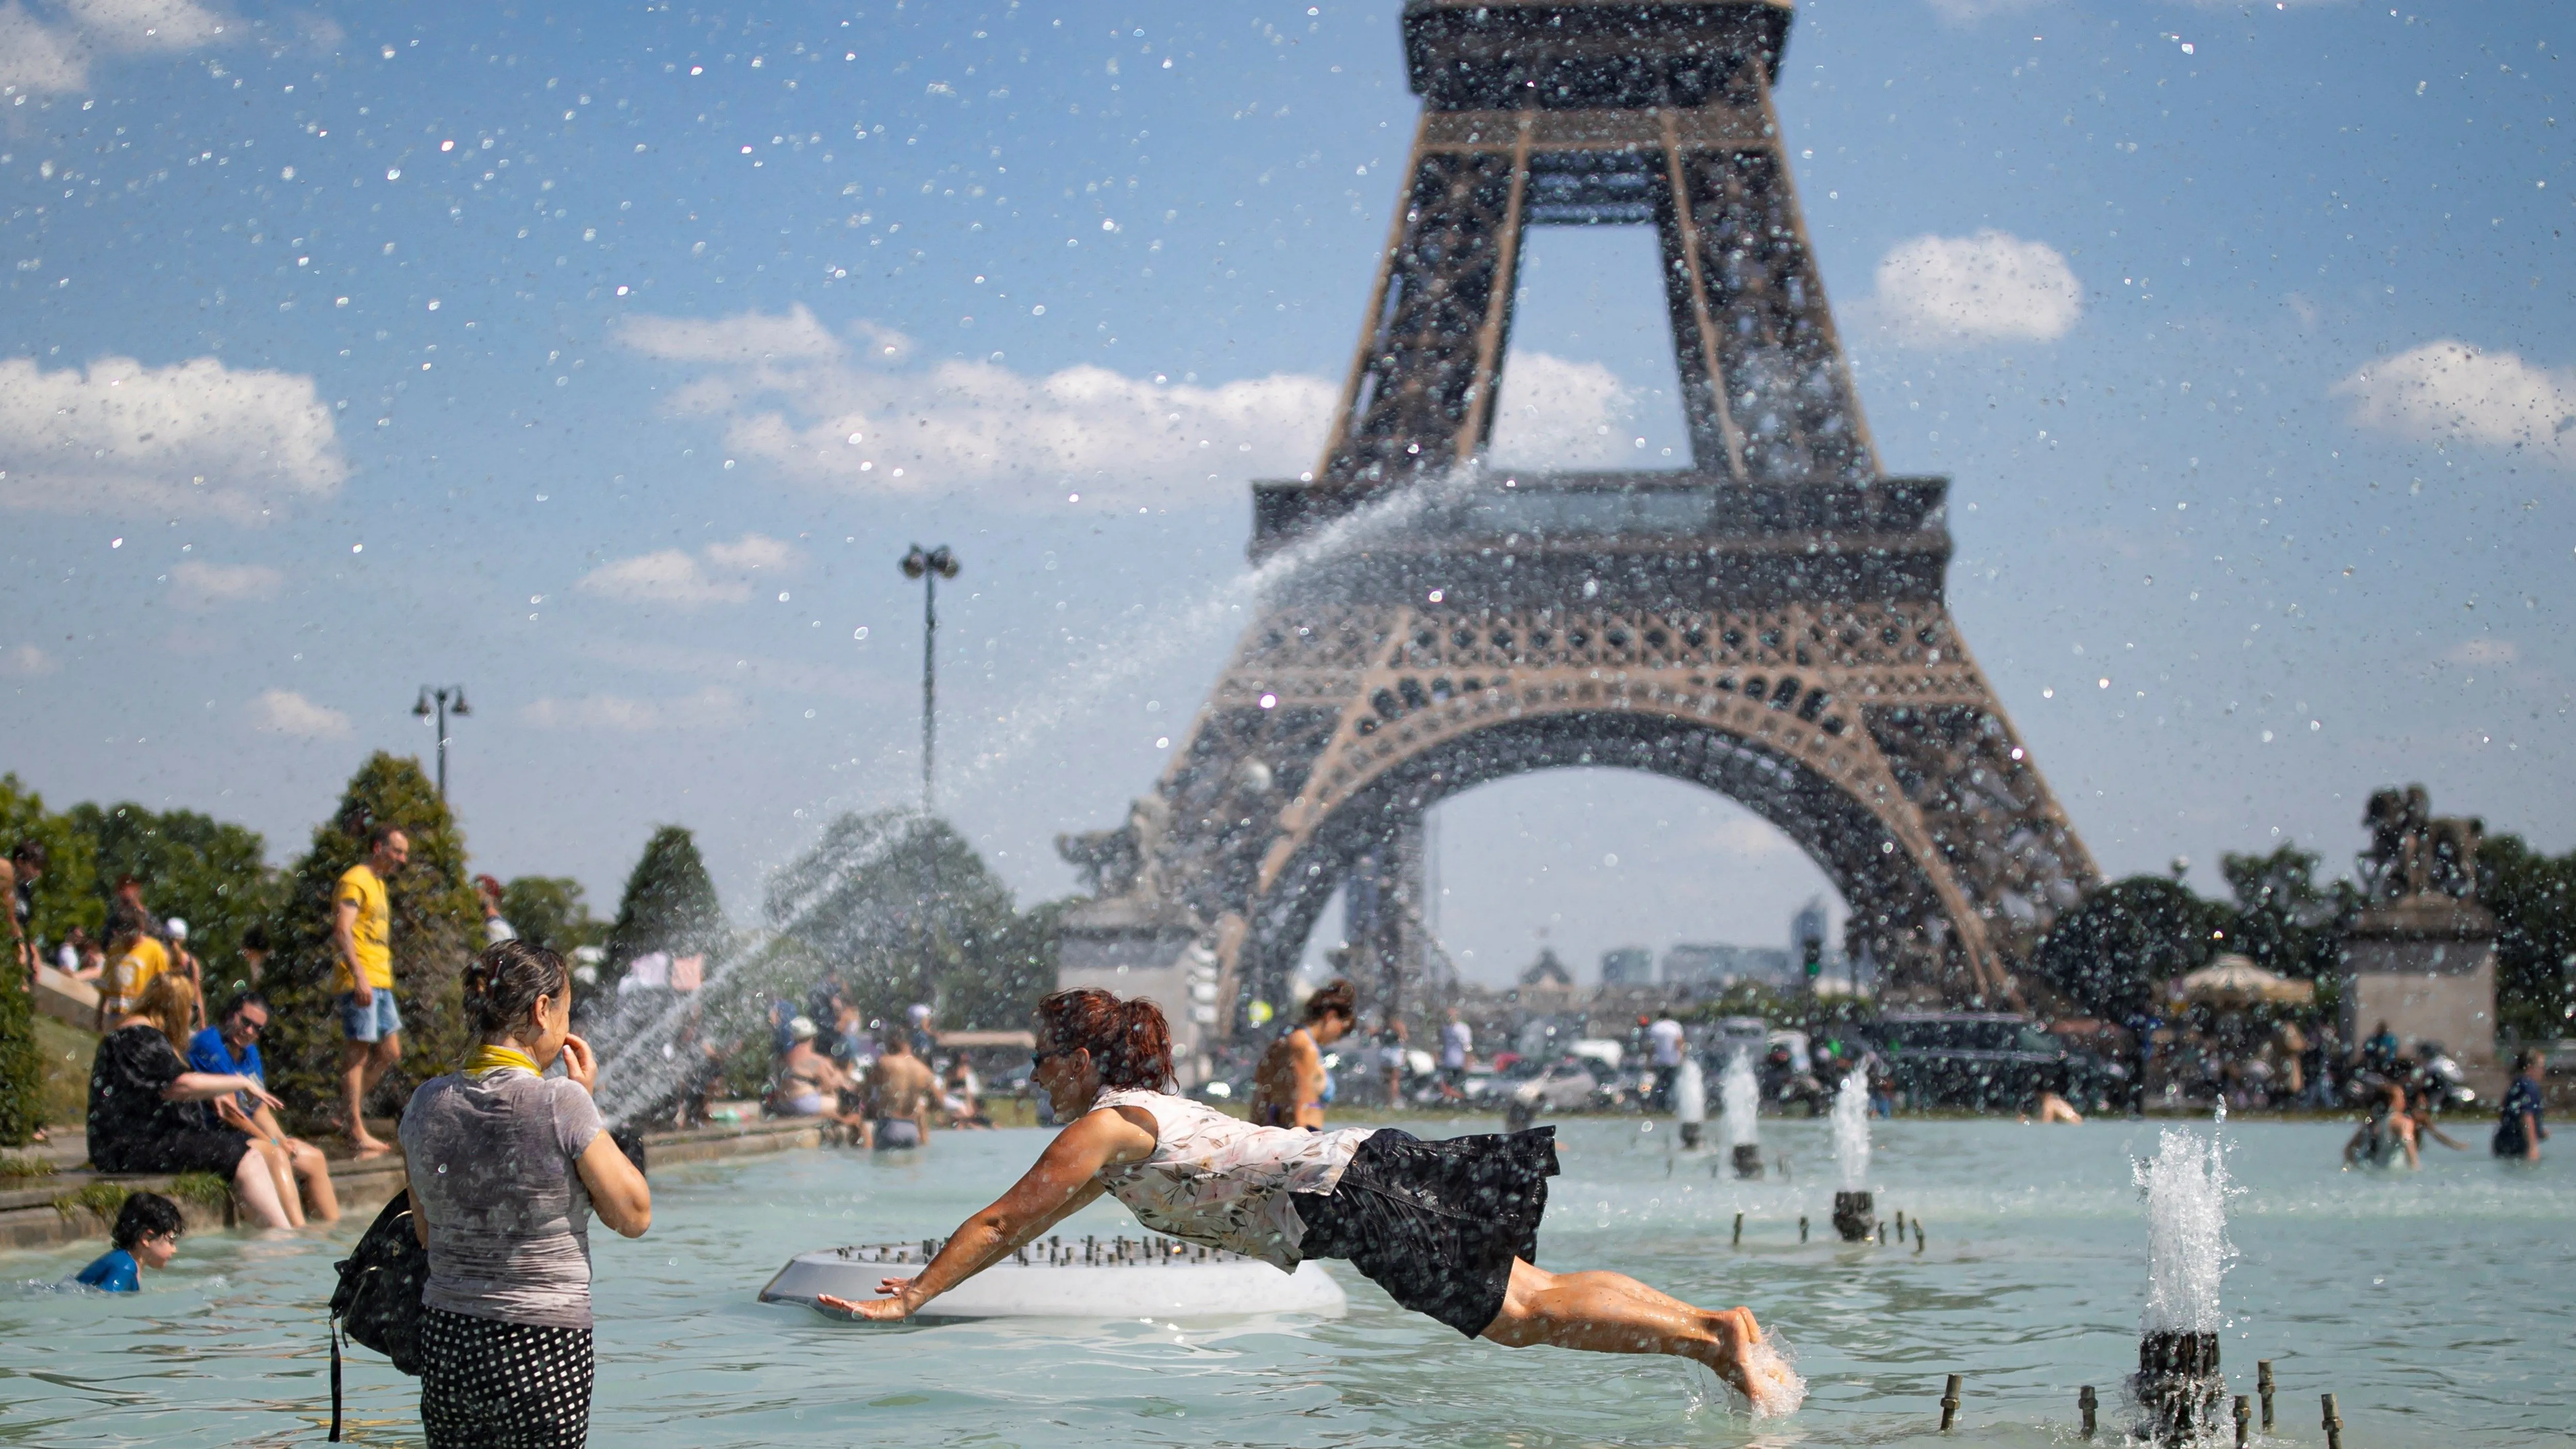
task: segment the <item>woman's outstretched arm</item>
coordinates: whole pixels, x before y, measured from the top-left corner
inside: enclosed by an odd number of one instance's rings
[[[877,1321],[897,1321],[1037,1237],[1065,1217],[1096,1199],[1103,1190],[1097,1175],[1105,1168],[1143,1160],[1154,1152],[1155,1135],[1131,1119],[1132,1108],[1091,1111],[1063,1130],[1022,1178],[1000,1198],[962,1223],[934,1259],[912,1278],[888,1277],[880,1284],[881,1299],[860,1303],[830,1295],[818,1295],[817,1306]]]

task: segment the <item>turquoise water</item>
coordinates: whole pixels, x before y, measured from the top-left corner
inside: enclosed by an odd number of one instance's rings
[[[942,1233],[1008,1183],[1044,1141],[1036,1131],[938,1135],[932,1152],[904,1162],[832,1150],[657,1171],[654,1233],[596,1242],[600,1377],[592,1442],[617,1449],[817,1442],[928,1445],[1934,1444],[1942,1376],[1967,1375],[1962,1427],[1974,1443],[2069,1444],[2078,1385],[2095,1384],[2114,1423],[2119,1377],[2134,1365],[2146,1232],[2128,1161],[2155,1149],[2157,1124],[1876,1123],[1878,1205],[1928,1222],[1927,1252],[1830,1244],[1827,1123],[1765,1122],[1766,1147],[1790,1155],[1792,1179],[1746,1184],[1710,1177],[1707,1158],[1668,1157],[1669,1129],[1603,1119],[1570,1123],[1541,1246],[1549,1267],[1613,1266],[1706,1306],[1746,1305],[1789,1339],[1813,1396],[1795,1418],[1760,1423],[1692,1404],[1697,1386],[1678,1363],[1475,1344],[1401,1310],[1344,1268],[1352,1312],[1332,1321],[990,1323],[866,1330],[752,1300],[761,1283],[797,1250]],[[2531,1171],[2437,1148],[2420,1176],[2335,1170],[2344,1127],[2253,1122],[2229,1127],[2237,1183],[2224,1351],[2234,1390],[2250,1393],[2257,1358],[2275,1359],[2283,1420],[2273,1443],[2319,1444],[2317,1393],[2337,1391],[2352,1447],[2558,1443],[2576,1427],[2576,1316],[2562,1305],[2576,1277],[2576,1177],[2562,1157]],[[323,1316],[331,1269],[362,1223],[327,1238],[204,1234],[134,1299],[59,1293],[33,1285],[69,1275],[94,1251],[0,1256],[0,1369],[0,1443],[40,1445],[320,1444],[328,1408]],[[353,1443],[418,1445],[415,1384],[362,1351],[350,1367]],[[1136,1232],[1122,1210],[1100,1205],[1065,1226],[1068,1232]],[[1727,1242],[1735,1212],[1748,1214],[1742,1250]],[[1816,1241],[1797,1244],[1799,1213],[1813,1217]]]

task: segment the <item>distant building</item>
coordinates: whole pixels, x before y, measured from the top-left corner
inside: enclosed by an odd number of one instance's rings
[[[1705,943],[1682,943],[1667,949],[1662,958],[1662,980],[1665,985],[1711,992],[1743,981],[1772,986],[1790,986],[1803,979],[1796,957],[1784,949]]]
[[[1543,947],[1538,959],[1520,974],[1519,983],[1523,988],[1544,987],[1567,989],[1573,986],[1572,976],[1551,947]]]
[[[1604,952],[1601,958],[1601,983],[1605,986],[1632,986],[1653,984],[1655,978],[1654,959],[1651,951],[1644,947],[1625,946]]]

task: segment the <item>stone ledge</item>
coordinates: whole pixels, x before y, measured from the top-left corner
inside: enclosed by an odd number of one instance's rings
[[[173,1179],[168,1175],[130,1175],[67,1171],[0,1193],[0,1252],[47,1249],[109,1236],[113,1222],[83,1208],[66,1211],[53,1206],[55,1199],[94,1183],[112,1183],[139,1191],[165,1191]],[[648,1164],[657,1167],[818,1147],[825,1141],[824,1125],[813,1119],[785,1119],[651,1134],[645,1138]],[[332,1162],[333,1182],[344,1217],[371,1215],[405,1186],[402,1157],[398,1152],[361,1163],[339,1158]],[[179,1204],[192,1232],[238,1226],[236,1205],[228,1201],[220,1212],[184,1200]]]

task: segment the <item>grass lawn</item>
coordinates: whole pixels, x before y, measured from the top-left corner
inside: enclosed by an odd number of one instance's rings
[[[40,1013],[34,1020],[36,1045],[44,1060],[43,1120],[47,1125],[79,1126],[85,1122],[89,1079],[98,1037]]]

